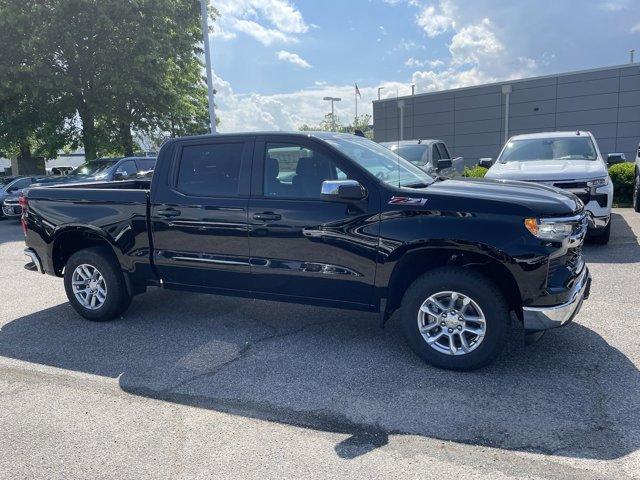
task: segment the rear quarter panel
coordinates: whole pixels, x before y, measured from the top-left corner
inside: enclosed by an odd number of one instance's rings
[[[28,228],[26,239],[27,246],[34,248],[40,257],[46,272],[55,275],[61,274],[54,267],[52,253],[56,242],[64,241],[65,235],[81,232],[89,233],[103,239],[110,244],[123,269],[142,280],[150,274],[150,245],[147,227],[148,190],[100,187],[96,188],[61,187],[49,188],[33,188],[27,191],[26,195],[29,201],[26,217]]]

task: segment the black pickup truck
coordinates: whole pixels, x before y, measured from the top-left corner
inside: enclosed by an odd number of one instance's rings
[[[470,369],[487,364],[501,351],[513,312],[530,335],[571,322],[589,292],[591,278],[580,253],[587,225],[581,202],[573,195],[551,187],[519,182],[463,179],[437,180],[382,146],[359,136],[325,133],[264,133],[204,136],[170,140],[162,147],[152,181],[126,181],[30,188],[21,199],[29,269],[62,277],[70,303],[85,318],[102,322],[123,314],[134,296],[150,286],[379,312],[382,323],[397,309],[408,344],[424,360],[443,368]]]

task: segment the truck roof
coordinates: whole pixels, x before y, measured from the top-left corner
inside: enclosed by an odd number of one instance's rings
[[[556,138],[566,137],[585,136],[589,137],[593,135],[588,131],[574,131],[557,131],[543,132],[527,134],[516,135],[510,138],[519,140],[526,139]]]

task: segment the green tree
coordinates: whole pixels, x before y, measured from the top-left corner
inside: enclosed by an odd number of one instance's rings
[[[0,0],[0,45],[3,45],[3,52],[0,56],[0,136],[0,151],[4,156],[28,159],[34,155],[38,156],[53,157],[59,148],[74,143],[75,125],[69,120],[73,115],[73,105],[70,97],[60,92],[56,87],[57,79],[48,75],[49,71],[46,67],[53,59],[51,53],[37,49],[31,40],[34,32],[38,27],[38,19],[33,14],[34,7],[33,3]]]
[[[373,138],[373,130],[370,124],[372,118],[370,114],[363,114],[354,119],[354,124],[342,125],[337,114],[335,117],[335,131],[342,133],[354,133],[356,129],[362,131],[367,138]],[[325,116],[325,118],[317,125],[302,124],[298,127],[300,131],[334,131],[334,124],[331,117],[331,112]]]
[[[57,89],[72,98],[82,129],[81,138],[87,160],[95,158],[100,151],[118,151],[131,155],[135,147],[134,134],[149,132],[174,124],[177,130],[184,128],[202,129],[203,110],[206,115],[206,103],[202,103],[201,91],[204,86],[201,73],[201,64],[197,56],[200,37],[198,0],[25,0],[31,7],[33,18],[37,18],[39,23],[34,30],[33,43],[39,50],[51,52],[50,74],[58,80]],[[179,110],[186,105],[192,106],[191,110]]]

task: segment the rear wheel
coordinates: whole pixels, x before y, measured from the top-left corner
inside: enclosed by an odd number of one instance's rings
[[[132,298],[127,289],[123,274],[112,252],[107,247],[93,247],[79,251],[72,255],[65,266],[64,281],[67,296],[72,306],[80,315],[89,320],[96,321],[105,321],[110,320],[124,312],[131,303]]]
[[[470,370],[482,367],[495,359],[502,350],[506,342],[510,316],[506,300],[500,290],[487,278],[473,271],[457,268],[440,268],[426,273],[420,277],[409,287],[402,301],[401,314],[404,335],[413,351],[425,361],[437,367],[458,370]]]

